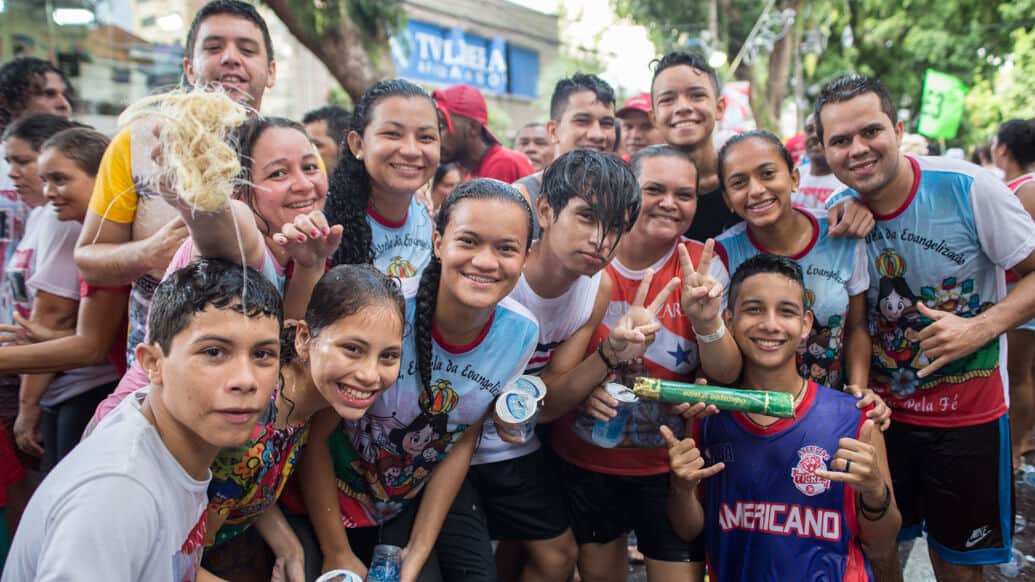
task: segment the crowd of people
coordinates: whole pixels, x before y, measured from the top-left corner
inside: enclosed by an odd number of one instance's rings
[[[772,133],[748,130],[718,144],[714,133],[725,111],[719,76],[700,55],[674,51],[655,60],[650,90],[618,104],[611,85],[581,72],[556,83],[546,121],[522,126],[508,149],[489,128],[486,99],[468,84],[428,92],[403,78],[378,81],[349,111],[333,105],[310,112],[300,122],[262,114],[263,95],[277,81],[274,49],[266,24],[250,3],[214,0],[199,9],[185,40],[184,77],[196,91],[219,90],[251,112],[229,139],[240,167],[231,201],[201,212],[156,176],[164,161],[160,126],[138,120],[111,137],[72,120],[70,85],[59,67],[24,56],[0,65],[0,123],[5,183],[0,192],[0,562],[4,580],[311,581],[338,569],[366,576],[378,545],[402,547],[400,581],[624,581],[632,547],[652,582],[712,580],[899,580],[913,539],[926,535],[934,573],[941,582],[982,580],[982,567],[1011,561],[1014,530],[1013,480],[1035,447],[1035,120],[1003,122],[988,147],[987,167],[949,157],[907,155],[895,101],[878,79],[848,74],[823,87],[806,122],[801,161]],[[708,402],[667,403],[629,395],[638,378],[783,393],[793,414],[733,410]],[[542,387],[533,431],[516,430],[499,412],[500,396],[530,376]]]

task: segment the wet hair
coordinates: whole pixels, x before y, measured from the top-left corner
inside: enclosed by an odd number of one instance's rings
[[[707,75],[713,86],[716,99],[721,95],[721,84],[717,73],[704,56],[698,53],[691,53],[678,51],[668,53],[659,59],[654,60],[649,64],[653,69],[653,75],[651,83],[651,96],[653,100],[655,82],[659,75],[667,69],[678,66],[687,66]]]
[[[286,128],[293,129],[299,132],[308,140],[304,127],[296,121],[280,117],[266,117],[261,116],[249,118],[231,134],[232,145],[236,149],[241,168],[234,194],[234,197],[246,203],[264,226],[267,234],[272,233],[275,227],[279,229],[279,225],[272,225],[258,211],[255,203],[254,176],[252,170],[254,148],[260,138],[266,130],[273,128]]]
[[[801,266],[795,261],[787,257],[766,253],[760,253],[744,261],[733,273],[729,286],[729,293],[728,304],[731,312],[734,308],[740,288],[747,279],[753,276],[763,274],[775,274],[783,276],[797,283],[802,291],[801,299],[803,307],[805,303],[805,288]]]
[[[1012,119],[1003,123],[999,128],[996,135],[997,144],[1005,146],[1015,161],[1023,167],[1028,166],[1035,162],[1035,120]]]
[[[271,36],[265,20],[252,4],[239,0],[213,0],[203,5],[194,17],[187,34],[184,54],[189,58],[193,58],[198,31],[202,23],[210,17],[220,15],[228,15],[251,21],[261,31],[267,55],[267,63],[274,61],[274,55]]]
[[[621,235],[629,231],[635,223],[640,211],[642,198],[636,177],[626,164],[614,155],[584,148],[577,148],[558,157],[545,171],[542,178],[541,194],[547,201],[556,219],[573,198],[580,198],[586,202],[604,231],[620,233],[615,242],[616,246]]]
[[[622,120],[616,117],[614,121],[615,139],[612,149],[613,152],[618,152],[621,146],[622,140]]]
[[[744,133],[735,135],[725,142],[718,152],[718,161],[717,168],[720,185],[723,190],[726,187],[724,174],[726,159],[729,154],[730,150],[738,144],[748,141],[750,139],[760,139],[770,144],[776,148],[787,167],[789,173],[793,173],[795,166],[792,155],[783,143],[776,135],[764,130],[752,130]]]
[[[432,362],[432,324],[436,307],[442,267],[440,259],[433,255],[429,264],[422,273],[416,298],[416,308],[413,325],[416,353],[417,370],[422,389],[430,397]],[[449,194],[436,215],[435,228],[439,235],[443,235],[456,207],[466,200],[501,200],[511,202],[523,210],[527,219],[526,244],[525,252],[530,248],[533,234],[533,218],[532,211],[526,200],[513,186],[497,180],[485,178],[479,178],[462,183]]]
[[[328,135],[333,139],[336,144],[340,147],[344,141],[350,128],[350,123],[352,115],[348,110],[342,107],[334,105],[329,105],[311,111],[305,114],[303,118],[303,124],[308,124],[320,121],[325,121]]]
[[[820,142],[826,144],[821,116],[822,108],[828,104],[845,102],[862,95],[873,92],[879,99],[881,108],[893,125],[897,120],[897,108],[887,88],[880,80],[871,77],[853,74],[838,78],[826,85],[821,91],[815,102],[815,120],[816,132]]]
[[[1,138],[5,141],[12,138],[17,138],[29,143],[33,150],[39,153],[44,142],[56,134],[67,129],[80,128],[89,128],[86,125],[72,121],[65,117],[46,113],[37,113],[21,117],[6,127]]]
[[[686,152],[670,145],[666,144],[655,144],[641,149],[631,157],[629,164],[634,174],[638,180],[643,170],[643,160],[658,157],[670,157],[679,159],[688,163],[695,169],[695,191],[699,190],[700,176],[695,162]]]
[[[405,327],[405,304],[398,279],[386,275],[369,265],[338,265],[324,274],[314,286],[304,318],[312,337],[318,336],[322,330],[373,305],[385,305],[391,307],[398,316],[401,326]],[[281,331],[281,363],[288,363],[296,357],[295,343],[296,327],[288,326]]]
[[[46,73],[54,73],[60,76],[70,93],[72,88],[64,73],[57,67],[48,61],[32,57],[18,57],[0,66],[0,129],[4,128],[24,110],[30,97],[43,88]]]
[[[450,172],[459,169],[458,163],[453,162],[440,164],[436,169],[432,182],[432,187],[435,188],[445,177]]]
[[[223,259],[201,258],[172,273],[157,286],[148,318],[149,342],[158,345],[165,354],[169,354],[173,338],[189,326],[195,315],[211,306],[217,309],[229,309],[248,317],[275,317],[279,328],[283,321],[283,306],[280,292],[269,280],[253,269]],[[245,295],[245,304],[240,300]]]
[[[370,204],[371,185],[370,178],[363,161],[357,159],[347,145],[340,150],[337,166],[330,179],[330,187],[325,208],[325,213],[330,224],[341,224],[344,229],[341,244],[331,257],[334,264],[371,264],[374,258],[372,248],[372,231],[367,219],[367,210]],[[411,82],[400,79],[381,80],[366,91],[356,107],[351,120],[350,130],[362,135],[370,122],[376,107],[385,99],[396,96],[426,99],[434,109],[434,103],[426,91]]]
[[[615,102],[615,94],[613,88],[606,82],[596,75],[577,73],[570,77],[562,79],[556,83],[550,102],[550,116],[553,121],[559,122],[569,105],[569,99],[571,95],[585,91],[593,92],[597,99],[606,106],[613,106]]]
[[[89,128],[71,128],[56,133],[42,144],[39,151],[53,148],[75,163],[77,167],[91,177],[96,177],[105,151],[111,140],[104,134]]]

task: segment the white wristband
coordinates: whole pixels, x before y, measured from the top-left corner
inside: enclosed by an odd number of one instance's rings
[[[720,341],[726,333],[726,327],[720,318],[720,325],[716,331],[710,334],[700,334],[697,330],[692,328],[698,343],[707,344],[714,343]]]

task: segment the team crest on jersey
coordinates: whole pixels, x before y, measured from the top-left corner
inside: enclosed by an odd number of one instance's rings
[[[830,480],[816,475],[816,470],[826,470],[830,454],[821,447],[810,445],[798,449],[799,462],[791,470],[792,481],[797,489],[807,496],[815,496],[823,493],[830,488]]]

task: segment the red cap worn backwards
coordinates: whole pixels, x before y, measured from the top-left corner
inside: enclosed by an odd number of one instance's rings
[[[649,92],[645,92],[628,99],[620,110],[615,115],[620,118],[625,114],[631,111],[641,111],[648,114],[652,109],[651,100],[651,95]]]
[[[462,84],[449,87],[445,89],[437,90],[432,93],[436,106],[444,115],[448,131],[452,134],[454,130],[451,115],[455,115],[472,119],[480,123],[487,136],[495,142],[499,142],[487,127],[488,116],[485,98],[479,90],[471,85]]]

